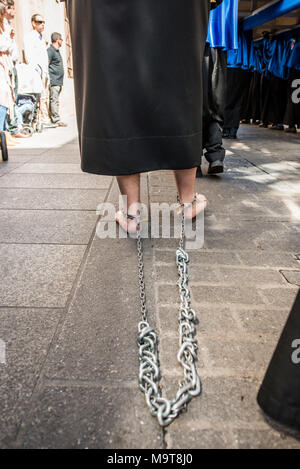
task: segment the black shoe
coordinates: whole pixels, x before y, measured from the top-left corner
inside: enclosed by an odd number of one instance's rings
[[[57,128],[58,127],[58,123],[53,123],[49,121],[50,122],[44,122],[42,123],[44,128],[47,129],[53,128]]]
[[[221,160],[217,160],[209,164],[208,174],[210,175],[223,173],[224,171],[224,165],[222,161]]]
[[[200,178],[203,177],[202,171],[200,165],[198,168],[197,166],[196,178]]]
[[[229,137],[227,138],[232,139],[237,139],[237,136],[238,128],[230,128],[229,131]]]
[[[297,133],[297,131],[296,127],[290,127],[286,129],[285,132],[290,133]]]
[[[268,124],[264,123],[260,123],[259,126],[259,127],[264,128],[268,128]]]
[[[273,124],[271,127],[271,129],[276,130],[282,130],[280,131],[284,130],[284,126],[280,124]]]

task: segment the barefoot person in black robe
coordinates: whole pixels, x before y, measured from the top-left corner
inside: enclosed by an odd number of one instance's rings
[[[163,0],[159,1],[147,0],[66,0],[67,11],[70,22],[73,49],[76,101],[82,164],[82,170],[86,172],[117,177],[121,193],[127,196],[127,207],[117,215],[117,220],[126,231],[133,232],[137,229],[136,217],[140,200],[140,173],[159,170],[174,170],[181,204],[193,202],[186,213],[187,218],[192,218],[206,207],[205,196],[194,194],[195,175],[202,149],[202,65],[210,7],[215,7],[222,1],[198,0]]]

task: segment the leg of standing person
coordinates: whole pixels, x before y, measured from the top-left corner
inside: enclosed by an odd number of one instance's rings
[[[224,122],[224,114],[227,67],[227,52],[220,49],[207,47],[203,63],[203,146],[206,150],[205,157],[209,164],[208,174],[213,174],[222,173],[224,170],[223,163],[225,159],[225,150],[222,144],[222,129]]]
[[[59,98],[62,88],[61,86],[50,86],[49,91],[49,106],[51,122],[54,124],[58,124],[60,122],[59,105]]]
[[[41,119],[43,124],[48,124],[49,122],[49,94],[48,83],[48,79],[44,79],[43,82],[43,90],[41,96],[40,103],[40,107]]]
[[[237,132],[239,128],[240,122],[241,110],[243,106],[243,102],[247,99],[251,77],[251,73],[245,70],[234,68],[228,68],[227,74],[226,97],[226,101],[224,113],[224,128],[223,137],[228,138],[237,138]]]

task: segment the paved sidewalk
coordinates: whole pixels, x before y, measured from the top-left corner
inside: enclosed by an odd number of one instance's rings
[[[73,121],[68,129],[52,129],[11,150],[9,163],[0,163],[0,304],[0,337],[6,345],[6,364],[0,364],[0,448],[300,448],[300,441],[279,434],[264,422],[256,402],[256,394],[300,285],[300,138],[251,126],[243,126],[238,141],[226,142],[228,153],[226,175],[198,179],[197,190],[207,195],[209,204],[205,217],[205,249],[191,252],[191,286],[193,305],[198,313],[199,371],[203,384],[203,394],[190,404],[187,412],[163,431],[150,414],[137,384],[138,367],[136,332],[139,315],[135,240],[100,240],[94,235],[97,222],[96,207],[103,201],[118,202],[118,192],[114,178],[82,174],[79,167],[79,152]],[[173,258],[177,240],[145,240],[146,282],[151,321],[159,332],[163,387],[169,395],[174,394],[181,371],[176,362],[177,344],[177,276]],[[143,202],[175,202],[176,189],[170,172],[143,174]]]

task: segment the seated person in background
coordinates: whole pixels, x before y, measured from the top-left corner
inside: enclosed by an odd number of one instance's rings
[[[17,120],[18,130],[21,134],[24,130],[24,116],[26,112],[33,113],[34,111],[34,104],[32,98],[29,96],[22,96],[22,95],[17,98],[17,104],[15,109]]]

